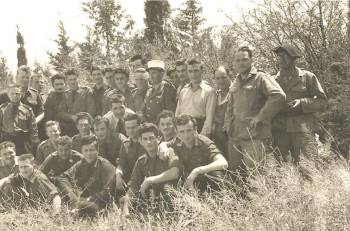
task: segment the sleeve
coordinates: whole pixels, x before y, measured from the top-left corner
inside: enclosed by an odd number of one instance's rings
[[[181,96],[181,91],[180,91],[177,98],[177,104],[175,113],[175,117],[181,115],[181,110],[180,106],[182,101],[182,96],[181,98],[182,94]]]
[[[39,164],[43,163],[44,159],[45,161],[44,156],[44,154],[42,146],[42,144],[39,144],[37,148],[37,150],[35,158],[36,163]]]
[[[226,130],[226,131],[230,130],[233,119],[234,121],[233,106],[233,91],[230,89],[228,97],[227,107],[226,108],[224,120],[224,126]]]
[[[44,104],[44,107],[45,119],[47,121],[56,119],[55,118],[54,102],[53,101],[54,99],[52,91],[48,96]]]
[[[178,156],[177,156],[174,152],[169,155],[168,160],[169,169],[175,167],[179,169],[179,172],[183,172],[183,165]]]
[[[307,98],[302,98],[301,101],[301,106],[304,113],[310,113],[323,111],[327,104],[327,98],[321,85],[317,78],[314,74],[311,74],[310,78],[307,79],[308,86],[307,87],[311,97]]]
[[[58,195],[58,191],[55,185],[52,183],[50,181],[44,174],[40,174],[40,177],[37,178],[40,189],[40,190],[43,195],[47,195],[51,201],[52,201],[55,196]]]
[[[94,201],[105,201],[110,197],[108,196],[113,195],[114,185],[116,180],[115,179],[115,167],[110,163],[106,161],[107,162],[103,162],[101,168],[101,172],[99,181],[101,182],[102,186],[101,191],[98,192],[90,196]]]
[[[30,115],[29,128],[30,138],[32,139],[30,139],[32,143],[39,143],[38,133],[38,129],[36,121],[35,116],[32,110],[30,110]]]
[[[208,156],[210,160],[213,160],[216,155],[221,154],[222,156],[222,153],[217,147],[214,142],[208,139],[205,143],[206,143],[209,156]]]
[[[212,125],[215,111],[216,103],[216,97],[215,92],[212,88],[209,93],[208,91],[208,95],[206,101],[206,118],[202,129],[201,134],[206,135],[207,135],[211,134],[212,130]]]
[[[132,193],[131,194],[133,197],[140,189],[140,187],[145,177],[145,176],[142,170],[142,166],[140,162],[140,159],[138,159],[133,169],[129,183],[129,187],[128,194]]]
[[[119,155],[118,168],[119,169],[123,172],[124,175],[126,171],[127,170],[125,170],[127,166],[127,158],[128,152],[127,154],[127,149],[126,145],[130,145],[127,143],[123,143],[121,147]]]
[[[39,92],[38,94],[38,106],[37,104],[38,112],[37,110],[38,115],[39,115],[44,112],[43,98],[42,97]]]
[[[176,89],[172,86],[166,86],[168,87],[164,88],[164,99],[163,106],[164,104],[164,109],[169,110],[173,112],[175,112],[176,108]]]
[[[286,96],[284,92],[275,79],[267,75],[263,74],[261,75],[259,87],[263,95],[267,97],[267,99],[264,105],[259,112],[257,116],[261,122],[270,122],[275,115],[281,110],[285,102],[286,98]]]
[[[52,157],[52,155],[49,155],[41,164],[39,167],[39,170],[45,174],[46,175],[50,172],[50,168]]]
[[[86,94],[87,106],[87,110],[90,115],[94,118],[96,114],[96,107],[94,99],[92,92],[90,88],[88,88]]]

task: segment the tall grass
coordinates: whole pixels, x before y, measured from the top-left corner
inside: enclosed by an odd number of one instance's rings
[[[200,197],[194,193],[181,190],[174,190],[174,199],[175,213],[167,214],[161,218],[156,215],[143,216],[126,220],[120,216],[120,210],[115,207],[106,214],[91,222],[86,220],[78,220],[65,213],[52,217],[47,210],[29,210],[22,212],[13,210],[0,214],[0,230],[107,230],[244,230],[350,230],[350,175],[349,166],[346,160],[333,158],[326,155],[317,157],[316,161],[302,160],[300,168],[287,164],[280,166],[270,163],[257,175],[249,180],[249,191],[244,190],[232,183],[226,181],[221,192]],[[242,197],[242,192],[246,192],[246,196]]]

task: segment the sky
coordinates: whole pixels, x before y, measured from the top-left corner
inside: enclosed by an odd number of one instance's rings
[[[0,53],[7,58],[8,65],[13,71],[16,67],[17,63],[16,53],[17,51],[16,36],[16,25],[18,25],[24,37],[28,61],[30,66],[36,60],[42,63],[48,62],[47,51],[55,51],[55,44],[54,39],[57,39],[58,29],[57,24],[59,20],[63,20],[68,34],[72,41],[79,42],[83,41],[86,33],[85,25],[89,23],[89,19],[81,9],[81,3],[87,0],[12,0],[10,1],[2,1],[0,9],[0,27],[2,31],[0,38]],[[227,14],[234,18],[239,16],[241,11],[250,8],[253,4],[247,0],[199,0],[203,7],[203,14],[207,19],[204,26],[217,26],[230,24],[232,22],[224,15]],[[144,0],[119,0],[126,13],[130,15],[136,23],[134,28],[139,29],[144,28],[143,17],[144,19]],[[179,7],[185,0],[169,0],[172,9]]]

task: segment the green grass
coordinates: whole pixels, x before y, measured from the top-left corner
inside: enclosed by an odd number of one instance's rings
[[[262,173],[251,179],[248,196],[243,199],[236,194],[241,189],[233,184],[226,182],[223,189],[220,193],[200,199],[192,193],[181,191],[174,191],[175,196],[174,200],[176,215],[161,219],[155,216],[142,217],[125,220],[121,219],[119,208],[112,209],[106,216],[102,216],[92,222],[74,219],[65,213],[53,217],[44,210],[30,210],[25,212],[11,211],[0,214],[0,230],[89,230],[216,230],[298,230],[350,230],[350,175],[349,166],[346,161],[323,156],[313,162],[302,160],[302,168],[297,168],[288,164],[281,166],[270,164],[266,166]]]

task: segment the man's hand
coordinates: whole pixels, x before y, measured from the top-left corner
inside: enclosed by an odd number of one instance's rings
[[[145,197],[146,195],[146,191],[153,183],[153,178],[151,177],[146,177],[142,184],[141,183],[140,191],[142,196]]]
[[[117,172],[116,177],[116,189],[121,190],[125,189],[126,185],[126,184],[121,175],[119,172]]]
[[[300,108],[301,110],[301,101],[300,99],[296,99],[288,103],[289,108],[293,111],[299,111]]]
[[[0,180],[0,189],[4,189],[3,188],[5,184],[9,184],[10,182],[9,178],[7,177],[6,177]]]
[[[249,125],[250,129],[256,129],[258,125],[262,123],[263,122],[256,117],[253,117],[250,122],[250,127]]]
[[[194,189],[194,182],[197,177],[201,174],[201,170],[198,168],[193,169],[192,171],[187,178],[185,182],[185,186],[190,189]]]

